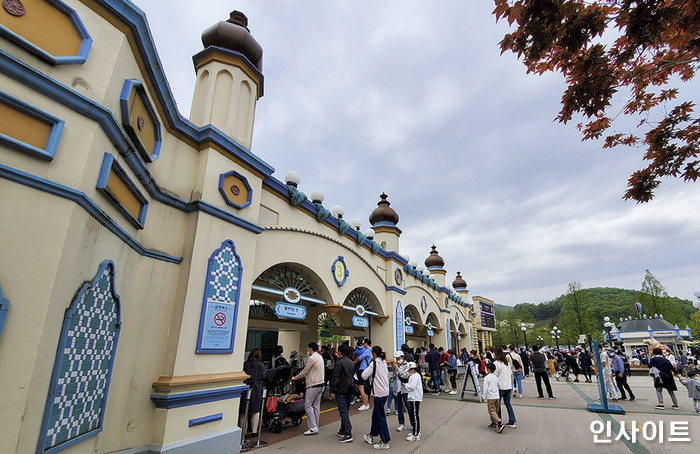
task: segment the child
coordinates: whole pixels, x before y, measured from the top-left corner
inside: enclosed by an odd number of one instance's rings
[[[489,427],[496,429],[498,433],[502,432],[505,426],[502,422],[498,415],[500,403],[499,380],[495,373],[496,366],[493,362],[486,365],[486,375],[483,382],[484,392],[484,399],[486,400],[488,412],[491,420],[491,424]]]
[[[423,396],[423,389],[419,366],[413,362],[409,362],[407,366],[409,374],[408,382],[403,385],[408,392],[407,397],[409,419],[412,427],[412,433],[408,435],[407,440],[410,441],[418,441],[421,439],[420,428],[420,415],[419,417],[420,406]]]
[[[688,391],[688,397],[693,399],[694,409],[696,413],[700,413],[700,382],[694,378],[697,374],[691,370],[688,374],[689,380],[685,381],[679,377],[679,379],[683,385],[687,387]]]

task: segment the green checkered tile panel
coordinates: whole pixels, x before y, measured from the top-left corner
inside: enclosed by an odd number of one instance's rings
[[[65,322],[64,331],[67,335],[63,344],[58,373],[52,388],[53,392],[44,447],[50,449],[77,437],[99,428],[110,369],[119,316],[112,288],[111,267],[106,266],[96,284],[85,291],[75,306],[71,316]]]

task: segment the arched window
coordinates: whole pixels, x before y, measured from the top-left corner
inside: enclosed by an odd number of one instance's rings
[[[114,289],[114,265],[112,261],[105,261],[100,266],[94,279],[82,286],[65,314],[44,415],[38,452],[54,452],[96,434],[101,431],[109,386],[121,323],[119,298]]]

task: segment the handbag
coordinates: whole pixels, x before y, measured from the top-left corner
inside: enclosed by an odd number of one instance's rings
[[[369,396],[372,394],[373,389],[373,385],[374,379],[376,375],[376,363],[374,359],[372,362],[373,372],[371,377],[366,382],[365,380],[364,389],[366,395]]]

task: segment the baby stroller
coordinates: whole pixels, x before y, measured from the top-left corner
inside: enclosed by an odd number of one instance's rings
[[[280,433],[284,425],[290,423],[295,426],[299,426],[305,413],[305,409],[303,395],[294,392],[300,384],[288,384],[292,371],[291,366],[281,366],[275,369],[271,369],[268,373],[268,396],[263,415],[263,423],[269,426],[272,433]]]
[[[567,382],[572,380],[569,376],[570,372],[569,368],[566,364],[562,364],[559,368],[556,375],[555,374],[555,378],[558,382],[563,380]]]

